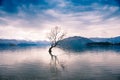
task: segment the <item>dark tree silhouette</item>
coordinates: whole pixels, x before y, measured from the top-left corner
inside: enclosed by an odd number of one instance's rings
[[[49,32],[47,36],[50,41],[51,42],[50,47],[48,51],[51,57],[50,66],[54,67],[54,71],[57,73],[58,72],[57,65],[58,64],[62,69],[63,71],[65,68],[64,64],[62,64],[60,63],[58,58],[57,57],[57,56],[52,54],[52,49],[58,45],[60,40],[62,40],[64,38],[65,34],[66,33],[62,32],[62,30],[58,27],[57,26],[55,27],[52,29],[51,28],[50,34]]]
[[[50,41],[51,42],[50,47],[48,51],[51,56],[56,58],[56,56],[52,54],[52,49],[57,46],[60,40],[62,40],[65,35],[65,32],[64,34],[60,28],[56,26],[55,28],[54,26],[53,30],[52,28],[49,34],[47,36]]]

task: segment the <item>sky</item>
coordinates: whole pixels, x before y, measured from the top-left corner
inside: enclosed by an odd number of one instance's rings
[[[61,27],[62,31],[63,29],[66,34],[66,37],[75,36],[92,37],[111,37],[120,36],[120,0],[0,0],[0,38],[9,39],[15,39],[34,40],[47,40],[47,38],[46,36],[50,30],[52,28],[56,26]]]

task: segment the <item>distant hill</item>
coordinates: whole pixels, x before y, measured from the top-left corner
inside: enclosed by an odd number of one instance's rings
[[[59,44],[58,47],[66,49],[80,49],[85,48],[87,43],[92,43],[93,41],[89,39],[83,37],[77,36],[72,37],[66,38],[60,41],[59,40]]]
[[[88,38],[91,40],[95,42],[105,42],[116,43],[120,43],[120,36],[116,37],[110,38]]]
[[[99,38],[95,37],[97,38],[88,38],[94,42],[107,42],[107,39],[109,38]]]
[[[31,41],[22,40],[8,39],[0,39],[0,47],[13,46],[44,46],[50,44],[46,41],[35,41],[37,42]]]
[[[110,49],[114,47],[114,48],[118,48],[120,45],[120,37],[108,38],[89,38],[91,39],[87,38],[78,36],[72,36],[74,37],[69,37],[64,39],[60,41],[59,40],[59,44],[58,47],[63,49],[75,51],[82,51],[87,49],[87,50],[91,49],[95,49],[99,48],[104,49],[108,49],[109,48]]]
[[[107,39],[108,42],[115,43],[120,43],[120,36],[116,37],[115,37]]]

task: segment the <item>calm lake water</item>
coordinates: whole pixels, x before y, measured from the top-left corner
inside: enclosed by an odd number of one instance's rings
[[[22,48],[24,49],[19,49],[1,50],[0,53],[0,80],[120,80],[120,52],[115,50],[85,50],[80,52],[76,52],[64,51],[60,49],[56,48],[53,50],[53,54],[56,55],[56,58],[52,59],[48,52],[48,48]]]

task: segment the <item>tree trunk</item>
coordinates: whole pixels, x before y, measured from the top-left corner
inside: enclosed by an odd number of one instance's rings
[[[53,53],[52,55],[52,50],[53,46],[51,46],[48,51],[49,51],[49,53],[52,57]]]
[[[50,50],[48,50],[50,55],[54,55],[52,53],[52,48],[56,47],[58,43],[57,41],[55,44],[51,45],[52,46],[48,49]]]

